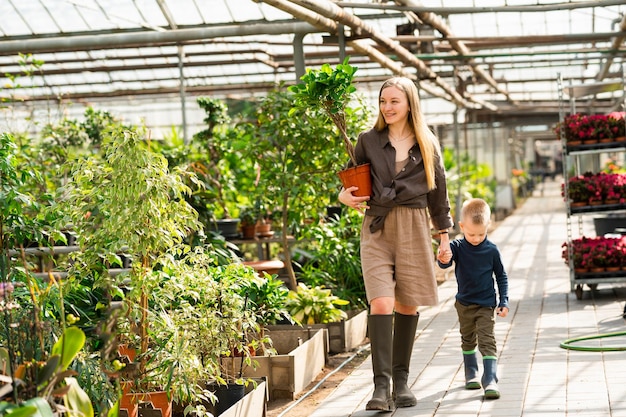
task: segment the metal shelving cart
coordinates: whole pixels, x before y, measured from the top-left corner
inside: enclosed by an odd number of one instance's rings
[[[626,272],[622,270],[617,272],[604,272],[594,273],[590,272],[579,274],[574,270],[571,242],[576,238],[583,236],[583,220],[585,216],[622,212],[626,213],[626,206],[622,204],[616,204],[595,206],[573,207],[570,203],[569,199],[565,198],[566,204],[567,228],[567,238],[569,254],[570,290],[575,291],[577,299],[582,299],[584,284],[593,290],[600,284],[626,282]],[[598,172],[600,168],[599,162],[601,154],[612,153],[626,153],[626,145],[621,142],[615,142],[604,144],[585,145],[569,148],[566,143],[564,130],[561,128],[561,137],[563,164],[564,191],[566,197],[568,193],[568,179],[572,168],[575,175],[582,175],[581,159],[588,156],[595,157],[593,161]],[[559,74],[558,81],[559,98],[561,103],[559,112],[561,123],[565,118],[565,109],[566,101],[563,94],[567,93],[569,100],[570,114],[576,113],[576,100],[584,97],[593,96],[602,92],[620,91],[624,92],[625,83],[623,78],[619,81],[564,86],[562,79]]]

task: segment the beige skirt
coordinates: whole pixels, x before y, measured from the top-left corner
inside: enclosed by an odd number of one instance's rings
[[[397,206],[390,211],[385,220],[383,229],[371,234],[369,227],[373,217],[364,216],[361,234],[361,256],[364,281],[368,302],[379,297],[393,297],[401,304],[412,306],[434,305],[438,303],[437,285],[430,227],[430,220],[427,209],[412,208]]]

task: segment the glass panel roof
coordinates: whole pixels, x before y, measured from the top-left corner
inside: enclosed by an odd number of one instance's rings
[[[303,68],[317,67],[326,62],[336,65],[345,53],[357,68],[357,83],[362,91],[374,97],[381,81],[397,72],[397,67],[420,82],[425,110],[433,115],[451,113],[455,106],[496,114],[508,113],[554,111],[558,103],[557,76],[581,84],[622,78],[625,49],[622,43],[626,35],[625,2],[604,0],[396,0],[313,1],[293,0],[5,0],[0,2],[0,80],[2,86],[0,100],[18,106],[37,106],[52,102],[126,101],[143,97],[150,101],[165,97],[175,101],[182,89],[186,98],[202,95],[249,98],[263,94],[280,82],[295,83]],[[619,105],[623,91],[602,94],[608,105]],[[402,57],[403,51],[388,48],[389,43],[401,48],[413,58]],[[337,23],[344,24],[343,38],[337,30]],[[418,68],[423,63],[430,73]],[[363,52],[365,46],[374,52]]]

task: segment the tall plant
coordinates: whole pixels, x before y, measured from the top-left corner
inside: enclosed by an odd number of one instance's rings
[[[338,189],[338,181],[332,168],[340,153],[336,146],[329,146],[329,137],[333,137],[332,128],[326,123],[327,119],[321,111],[307,111],[293,108],[294,94],[283,89],[278,89],[269,93],[257,109],[256,120],[244,126],[245,135],[241,138],[247,149],[247,155],[258,164],[259,170],[258,184],[252,192],[261,195],[275,207],[281,214],[280,218],[283,256],[290,279],[291,290],[297,287],[296,277],[291,264],[291,254],[289,248],[288,235],[296,232],[305,219],[317,218],[334,199]],[[354,133],[364,128],[369,113],[364,105],[346,112],[349,121],[350,133]]]
[[[20,247],[23,242],[39,235],[37,220],[29,216],[37,206],[34,199],[26,191],[28,178],[36,177],[38,173],[31,171],[29,165],[24,171],[18,167],[18,149],[11,135],[0,134],[0,372],[4,385],[0,390],[1,396],[6,399],[0,402],[0,415],[41,416],[64,412],[80,414],[88,417],[93,415],[93,408],[85,393],[71,376],[76,375],[67,370],[85,342],[85,335],[79,328],[65,326],[63,311],[62,283],[57,283],[51,275],[49,282],[40,282],[30,273],[23,251],[19,258],[11,256],[10,249]],[[63,408],[59,402],[59,397],[65,403]],[[57,306],[48,309],[56,301]]]
[[[183,181],[181,172],[170,172],[166,159],[161,155],[152,151],[143,131],[139,130],[131,131],[119,127],[107,133],[102,142],[101,157],[93,156],[78,161],[71,167],[72,179],[63,190],[63,201],[68,209],[68,220],[73,223],[79,238],[81,251],[76,260],[76,274],[82,270],[89,274],[96,270],[102,271],[100,286],[111,287],[114,294],[123,294],[119,286],[124,278],[129,278],[131,283],[124,298],[131,330],[129,337],[138,339],[139,377],[138,384],[150,382],[150,371],[147,366],[151,343],[149,303],[151,293],[163,280],[162,274],[154,268],[161,257],[175,255],[190,233],[201,228],[195,210],[185,201],[185,195],[190,191]],[[125,253],[132,257],[131,271],[128,277],[122,276],[114,286],[105,269],[112,264],[120,264],[120,253]],[[153,374],[164,370],[158,367],[151,370]]]

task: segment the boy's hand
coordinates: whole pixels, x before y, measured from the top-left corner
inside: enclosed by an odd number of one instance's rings
[[[437,260],[443,264],[447,264],[451,261],[452,257],[452,254],[450,250],[441,250],[441,248],[440,248],[437,254]]]
[[[509,311],[509,308],[507,307],[498,307],[497,310],[497,314],[499,317],[503,317],[503,318],[507,316]]]

